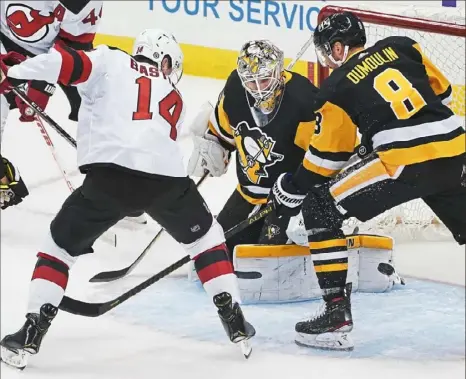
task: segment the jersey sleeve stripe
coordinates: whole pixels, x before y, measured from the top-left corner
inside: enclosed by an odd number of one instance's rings
[[[337,161],[325,159],[312,153],[309,149],[305,155],[304,159],[305,163],[306,161],[320,168],[321,168],[332,171],[338,171],[342,169],[345,165],[347,162],[347,160]]]
[[[225,114],[219,117],[219,113],[221,114],[223,113],[223,109],[219,111],[218,104],[210,117],[208,124],[209,129],[213,134],[232,145],[235,145],[234,136],[225,129],[227,128],[231,133],[231,127],[229,126],[229,122],[228,118]]]
[[[454,115],[448,118],[440,121],[438,121],[420,124],[412,126],[406,126],[398,128],[380,131],[372,136],[373,148],[377,148],[384,145],[394,144],[396,142],[414,141],[414,140],[427,137],[432,137],[439,136],[450,133],[458,129],[459,125]]]
[[[241,196],[249,203],[253,205],[256,205],[263,204],[267,203],[267,196],[265,195],[258,194],[247,191],[247,189],[238,184],[236,188],[236,189]]]
[[[378,155],[383,162],[394,165],[411,164],[415,164],[435,159],[452,157],[461,155],[465,153],[466,145],[466,139],[464,131],[461,134],[454,138],[446,141],[440,141],[423,144],[407,148],[395,148],[385,151],[378,152]]]
[[[69,85],[74,65],[73,56],[69,52],[64,46],[60,44],[56,44],[54,47],[60,54],[62,58],[62,62],[58,79],[59,82],[65,85]]]
[[[325,168],[315,164],[305,158],[303,161],[303,167],[308,171],[321,177],[330,178],[336,175],[340,170],[334,170]]]
[[[91,73],[92,69],[92,63],[90,59],[84,52],[80,51],[76,51],[76,53],[80,56],[82,64],[82,68],[78,79],[73,82],[72,84],[78,84],[87,81]]]
[[[65,85],[76,84],[82,83],[88,79],[92,70],[92,64],[89,58],[84,52],[74,50],[66,46],[58,44],[55,47],[62,57],[62,64],[59,76],[59,81]]]
[[[337,162],[345,162],[349,160],[354,153],[355,152],[326,152],[320,151],[315,148],[311,145],[307,146],[311,154],[317,157],[327,160]]]

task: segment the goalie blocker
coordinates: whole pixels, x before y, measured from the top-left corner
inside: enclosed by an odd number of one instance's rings
[[[238,245],[234,250],[234,266],[236,271],[243,274],[238,278],[242,303],[274,303],[303,301],[321,298],[321,292],[308,247],[291,244],[289,245]],[[394,240],[389,237],[373,235],[352,235],[345,237],[349,255],[347,283],[352,283],[352,292],[371,292],[376,293],[390,291],[395,284],[404,284],[404,280],[399,277],[394,268],[393,255]],[[189,274],[191,280],[197,280],[196,272],[190,269]]]

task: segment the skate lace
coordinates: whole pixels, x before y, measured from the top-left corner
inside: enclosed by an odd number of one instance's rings
[[[309,321],[315,321],[321,319],[324,315],[327,309],[327,303],[323,302],[324,303],[321,303],[317,310],[309,317]]]

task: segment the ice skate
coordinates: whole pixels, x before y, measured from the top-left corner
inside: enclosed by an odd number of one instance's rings
[[[342,294],[338,296],[325,294],[323,308],[310,320],[297,323],[295,327],[296,334],[295,341],[298,345],[328,350],[353,350],[354,345],[349,334],[353,328],[350,299],[351,287],[349,283]]]
[[[213,300],[218,309],[218,314],[225,330],[228,336],[233,343],[239,343],[243,354],[248,359],[252,352],[252,348],[248,340],[255,335],[255,330],[253,326],[245,320],[243,313],[238,303],[232,303],[232,298],[230,294],[226,292],[224,292],[214,296]]]
[[[26,367],[29,355],[38,353],[43,339],[51,324],[51,322],[58,312],[58,308],[50,304],[44,304],[40,310],[40,314],[30,313],[26,314],[26,321],[22,328],[17,332],[13,334],[5,336],[0,343],[1,353],[1,360],[8,365],[16,368],[22,370]]]

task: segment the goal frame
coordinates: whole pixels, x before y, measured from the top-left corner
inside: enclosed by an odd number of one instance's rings
[[[466,37],[466,25],[461,25],[447,22],[402,16],[393,14],[341,6],[327,5],[321,9],[318,15],[318,25],[324,19],[332,14],[342,12],[348,11],[353,13],[359,17],[363,23],[367,23],[415,30],[438,34],[462,37]],[[329,76],[329,68],[322,66],[317,59],[317,81],[316,85],[319,87],[324,79]]]

